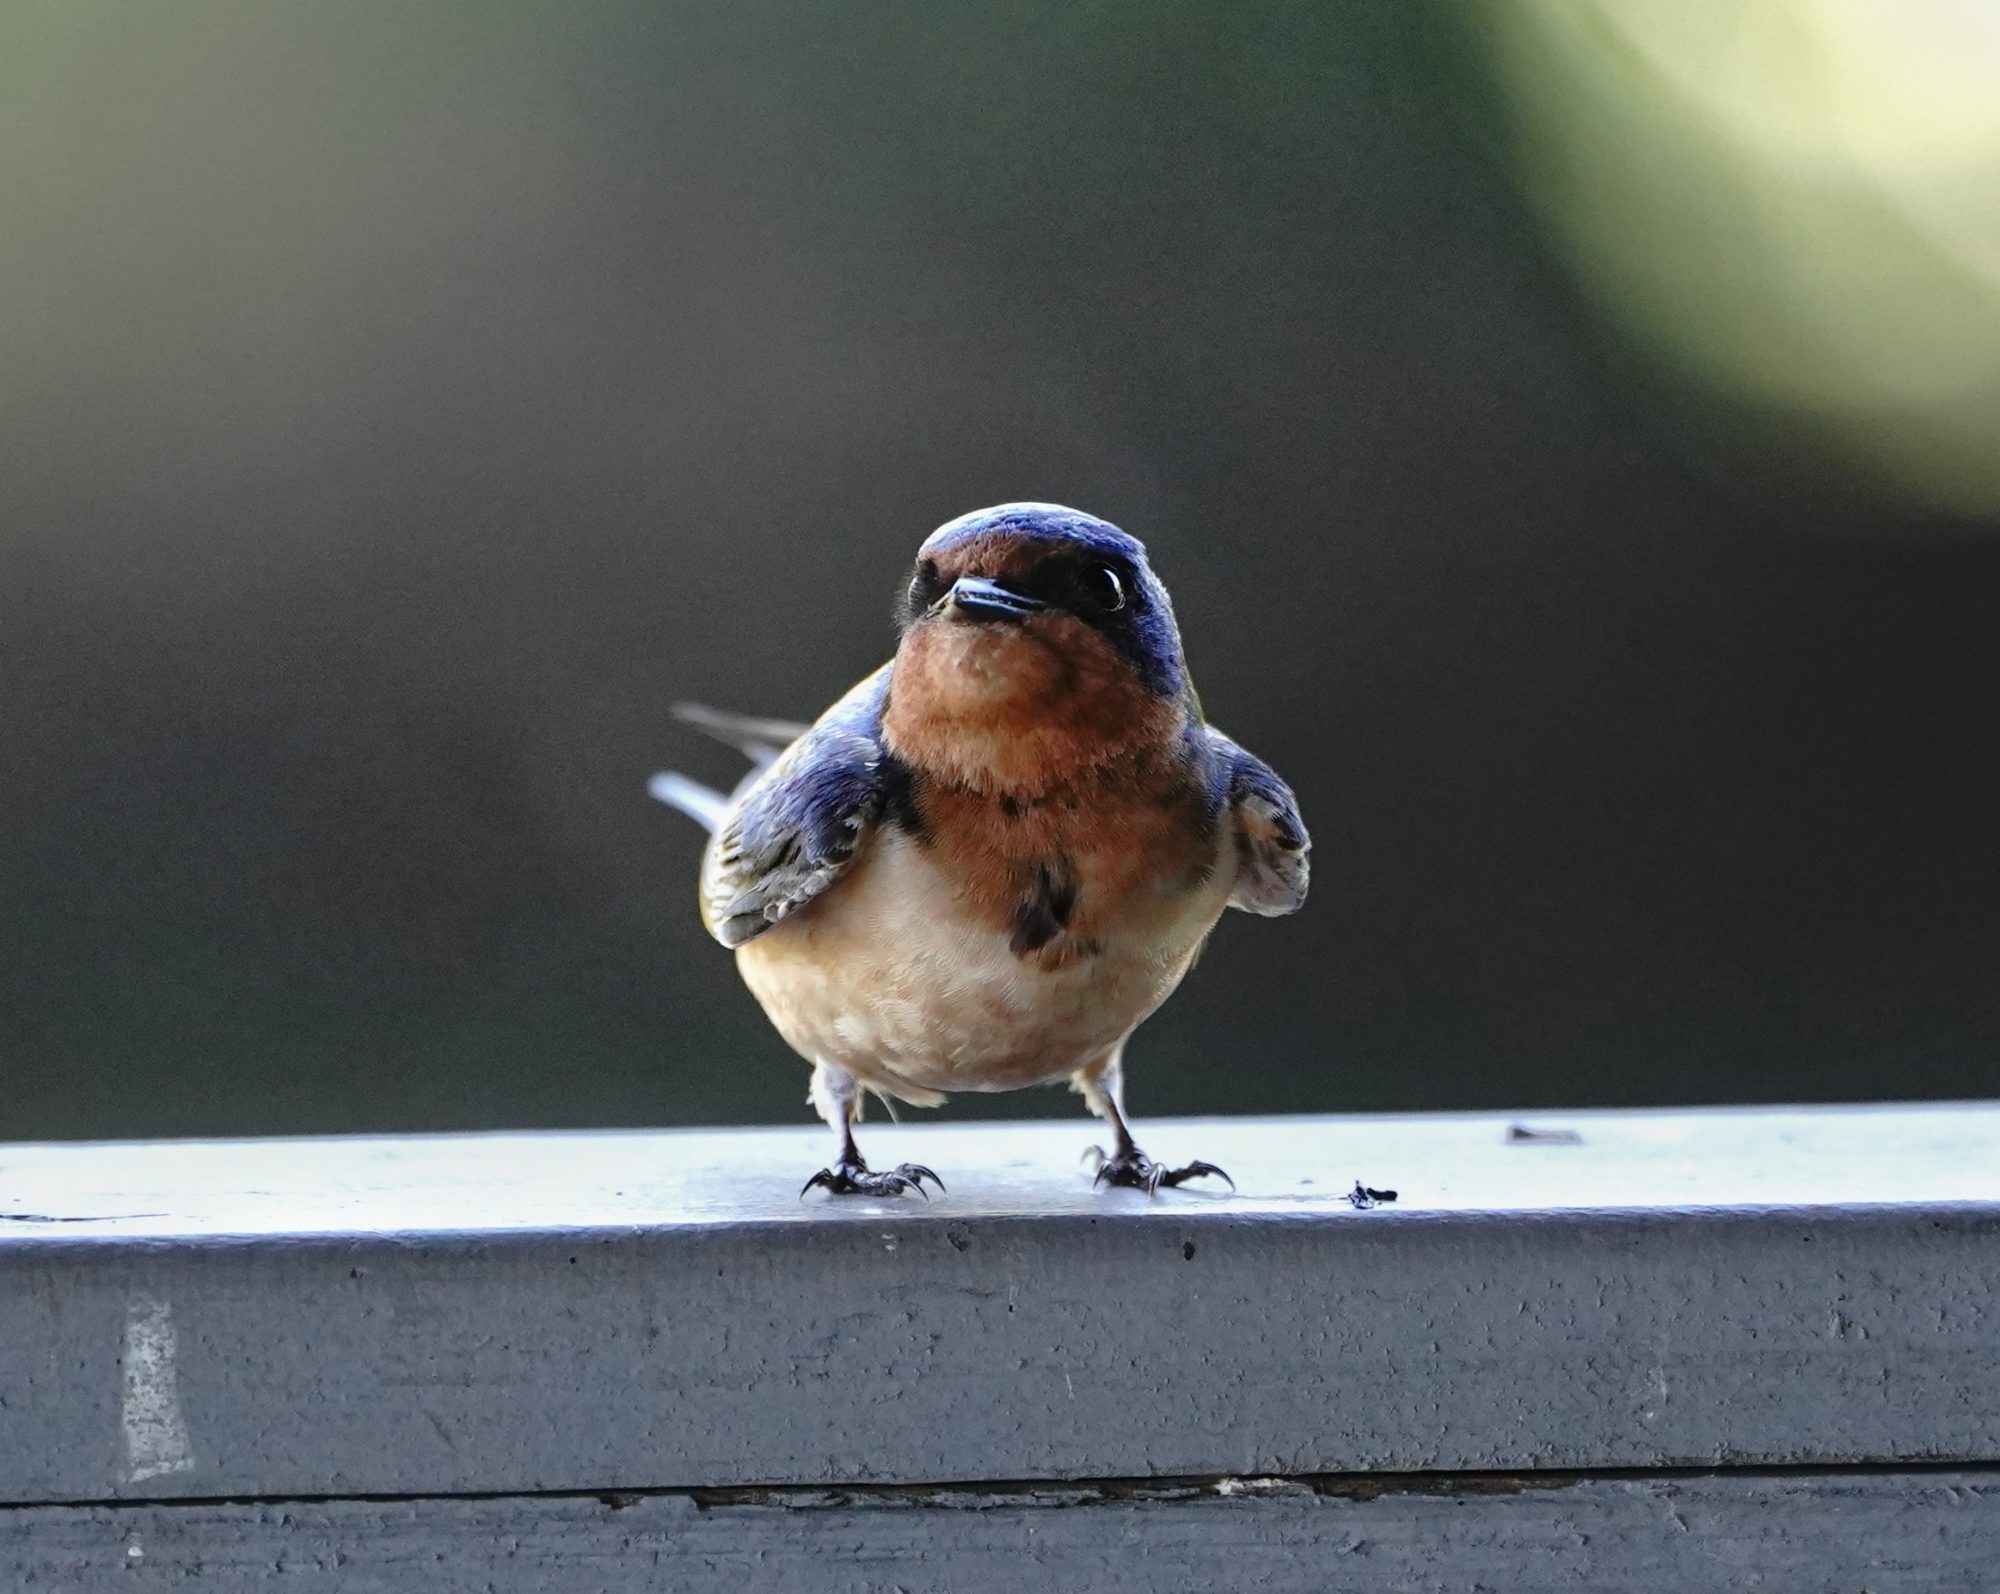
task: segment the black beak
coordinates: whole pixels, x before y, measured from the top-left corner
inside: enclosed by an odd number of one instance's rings
[[[962,577],[953,584],[947,600],[950,607],[971,619],[1021,621],[1044,608],[1042,603],[984,578]]]

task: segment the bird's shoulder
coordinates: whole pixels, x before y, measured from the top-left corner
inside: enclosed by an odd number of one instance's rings
[[[1212,799],[1225,811],[1235,834],[1238,874],[1228,905],[1263,916],[1289,915],[1303,905],[1309,888],[1310,838],[1291,787],[1269,765],[1213,726],[1202,727]]]
[[[704,922],[716,939],[733,948],[755,938],[824,892],[854,859],[899,783],[899,766],[882,742],[881,723],[893,666],[885,664],[846,693],[733,799],[710,842],[704,862],[701,897]]]

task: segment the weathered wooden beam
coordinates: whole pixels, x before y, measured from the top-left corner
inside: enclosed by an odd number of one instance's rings
[[[1207,1157],[1232,1169],[1240,1192],[1093,1192],[1077,1160],[1087,1126],[877,1126],[864,1143],[879,1163],[910,1157],[938,1168],[950,1192],[930,1203],[797,1199],[826,1147],[808,1132],[517,1135],[242,1143],[0,1147],[0,1501],[20,1503],[959,1483],[964,1481],[2000,1461],[2000,1107],[1539,1114],[1529,1123],[1576,1139],[1518,1139],[1499,1116],[1156,1123],[1143,1138],[1163,1158]],[[1357,1212],[1342,1197],[1357,1180],[1400,1190],[1396,1204]]]

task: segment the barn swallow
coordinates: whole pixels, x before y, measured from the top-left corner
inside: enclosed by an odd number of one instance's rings
[[[918,1164],[871,1171],[854,1141],[864,1092],[928,1107],[956,1091],[998,1091],[1067,1080],[1115,1135],[1109,1154],[1096,1147],[1096,1183],[1155,1190],[1223,1170],[1200,1160],[1169,1169],[1139,1150],[1122,1108],[1122,1055],[1128,1037],[1177,987],[1227,906],[1270,917],[1295,912],[1307,896],[1309,839],[1292,792],[1272,769],[1203,720],[1169,598],[1138,540],[1098,518],[1053,504],[1010,503],[953,519],[923,542],[898,609],[898,650],[808,727],[683,707],[681,716],[744,751],[757,767],[728,798],[674,772],[654,776],[651,791],[711,829],[700,878],[700,913],[783,1038],[813,1066],[809,1100],[838,1137],[837,1159],[806,1183],[835,1195],[921,1193],[938,1175]]]

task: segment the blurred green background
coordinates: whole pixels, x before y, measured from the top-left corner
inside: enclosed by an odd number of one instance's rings
[[[963,509],[1024,496],[1076,503],[1143,536],[1174,592],[1208,711],[1293,780],[1317,839],[1314,901],[1293,921],[1225,921],[1201,966],[1128,1054],[1138,1114],[1982,1095],[2000,1088],[2000,310],[2000,28],[1970,3],[1625,6],[1581,0],[1260,5],[213,3],[144,7],[48,0],[0,16],[0,1138],[805,1120],[804,1079],[692,912],[698,835],[643,792],[662,764],[728,781],[732,761],[667,719],[674,698],[808,717],[887,653],[889,601],[921,536]],[[1076,1112],[1049,1094],[955,1103],[955,1113]]]

